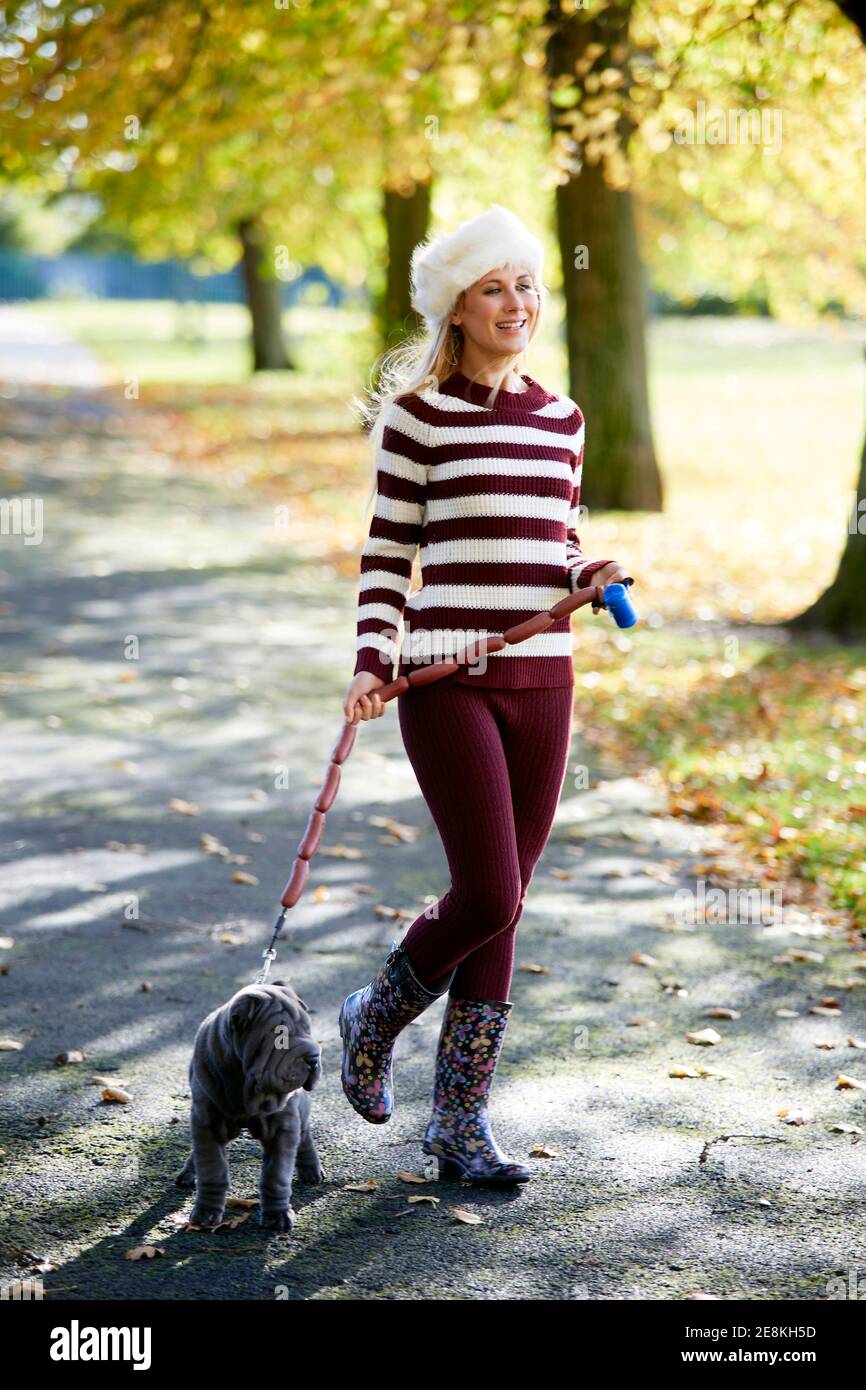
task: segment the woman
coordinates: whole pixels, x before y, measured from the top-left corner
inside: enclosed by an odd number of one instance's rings
[[[356,667],[343,704],[348,723],[380,717],[385,710],[376,690],[392,679],[400,620],[412,638],[400,648],[399,673],[452,654],[483,633],[498,633],[551,606],[576,589],[625,578],[617,562],[584,557],[576,531],[583,453],[583,417],[573,401],[553,395],[517,369],[539,325],[546,288],[542,285],[543,247],[514,214],[496,204],[452,233],[416,245],[412,260],[412,302],[429,327],[421,341],[384,359],[372,434],[376,463],[376,508],[361,560]],[[343,1089],[355,1110],[374,1124],[389,1120],[392,1108],[392,1048],[399,1031],[446,991],[450,992],[438,1044],[433,1111],[422,1148],[438,1157],[440,1174],[496,1184],[528,1181],[530,1170],[501,1152],[491,1133],[485,1108],[509,1016],[515,933],[532,873],[548,839],[564,779],[571,735],[573,674],[569,617],[542,633],[398,697],[403,743],[443,843],[452,877],[448,893],[414,922],[368,986],[348,996],[340,1011]],[[407,600],[413,559],[420,544],[423,586]]]

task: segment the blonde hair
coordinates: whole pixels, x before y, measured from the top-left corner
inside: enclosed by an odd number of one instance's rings
[[[435,323],[382,354],[371,370],[370,377],[378,370],[377,384],[367,388],[367,400],[354,396],[351,403],[368,435],[372,456],[372,483],[365,505],[365,513],[377,492],[378,457],[388,406],[402,396],[420,392],[429,387],[438,391],[441,384],[459,369],[464,347],[464,335],[461,326],[451,322],[452,315],[463,306],[466,290],[459,295],[449,311]],[[528,277],[532,282],[538,297],[538,308],[529,336],[531,342],[540,326],[549,294],[548,288],[538,276],[529,272]],[[494,406],[500,389],[509,372],[524,367],[525,349],[520,350],[503,370],[500,381],[490,388],[491,395],[485,404],[489,409]]]

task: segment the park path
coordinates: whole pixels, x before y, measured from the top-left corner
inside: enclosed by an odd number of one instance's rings
[[[340,1092],[337,1010],[344,995],[368,980],[393,937],[448,886],[444,858],[402,749],[394,711],[360,730],[308,889],[274,975],[292,981],[311,1009],[325,1071],[314,1097],[314,1128],[327,1182],[295,1189],[296,1226],[290,1238],[265,1237],[254,1221],[209,1235],[181,1230],[190,1202],[171,1182],[187,1154],[187,1063],[197,1022],[254,975],[292,855],[337,732],[354,646],[354,588],[274,528],[271,508],[253,494],[178,469],[169,440],[141,428],[136,406],[99,387],[80,353],[66,396],[39,386],[38,346],[18,350],[15,315],[0,315],[0,362],[31,364],[2,387],[6,434],[1,495],[43,499],[42,543],[3,534],[0,573],[5,792],[0,810],[0,934],[15,943],[2,951],[3,1035],[24,1045],[1,1053],[0,1160],[6,1217],[0,1280],[25,1276],[43,1260],[46,1296],[56,1298],[539,1299],[826,1298],[830,1280],[864,1274],[864,1147],[858,1136],[830,1132],[834,1122],[865,1124],[862,1094],[833,1088],[838,1071],[866,1078],[865,1054],[845,1047],[846,1036],[866,1032],[858,991],[845,992],[840,1018],[808,1014],[834,977],[850,977],[852,950],[820,924],[795,915],[769,928],[678,924],[674,897],[721,848],[712,831],[663,816],[658,786],[627,774],[602,779],[578,728],[554,831],[531,888],[519,936],[511,1018],[491,1112],[500,1143],[533,1167],[533,1182],[511,1195],[444,1184],[409,1188],[396,1174],[424,1171],[419,1140],[426,1123],[441,1002],[404,1032],[396,1049],[397,1112],[387,1127],[371,1127],[353,1113]],[[243,1137],[230,1150],[235,1195],[256,1195],[258,1145]],[[125,1080],[134,1098],[128,1106],[101,1104],[93,1074]],[[714,1024],[724,1040],[712,1049],[688,1045],[684,1034]],[[146,1242],[165,1250],[162,1258],[130,1263],[123,1252]],[[672,1079],[676,1065],[724,1071],[723,1077]],[[814,1112],[814,1122],[788,1126],[777,1117],[783,1107]],[[702,1013],[710,1005],[736,1008],[739,1018],[714,1023]],[[52,1059],[69,1048],[87,1053],[84,1065],[55,1066]],[[819,952],[822,961],[777,961],[791,947]],[[462,1225],[448,1209],[457,1205],[483,1219]],[[630,963],[635,951],[655,957],[656,966]],[[205,853],[203,834],[227,852]],[[439,1203],[408,1204],[421,1191]],[[371,1192],[346,1190],[373,1177]]]

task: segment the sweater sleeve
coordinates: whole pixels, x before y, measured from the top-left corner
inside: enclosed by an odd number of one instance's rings
[[[584,456],[584,425],[581,417],[574,468],[574,485],[571,508],[567,522],[566,554],[571,592],[590,587],[593,575],[611,561],[607,559],[592,560],[583,553],[576,528],[578,524],[581,486]]]
[[[403,397],[404,404],[393,401],[386,408],[382,438],[377,453],[377,491],[370,531],[361,554],[358,602],[355,675],[366,670],[390,682],[399,645],[402,616],[411,581],[412,566],[420,542],[424,516],[429,453],[425,425],[410,412],[409,404],[413,397]]]

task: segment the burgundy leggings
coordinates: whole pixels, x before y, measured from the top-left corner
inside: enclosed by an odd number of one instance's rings
[[[512,976],[516,928],[522,914],[526,892],[552,826],[566,772],[572,728],[573,692],[571,687],[512,689],[473,687],[447,679],[430,685],[412,688],[399,697],[399,721],[405,749],[443,843],[452,879],[448,892],[410,925],[403,942],[420,982],[432,986],[458,965],[449,993],[454,997],[507,1001]]]

